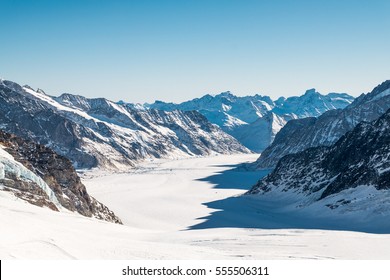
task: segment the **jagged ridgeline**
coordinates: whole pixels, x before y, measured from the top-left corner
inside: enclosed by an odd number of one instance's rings
[[[196,110],[203,114],[210,122],[218,125],[222,130],[236,138],[242,144],[253,151],[257,152],[261,152],[270,145],[279,131],[289,120],[308,117],[316,117],[329,110],[344,108],[354,100],[353,96],[343,93],[331,93],[323,95],[315,91],[315,89],[309,89],[301,96],[297,96],[286,98],[282,97],[274,101],[268,96],[257,95],[240,97],[236,96],[229,92],[225,92],[214,96],[208,95],[178,104],[158,101],[152,104],[143,104],[147,108],[152,108],[169,111],[178,110]],[[132,106],[140,108],[139,104]]]
[[[347,132],[352,130],[357,124],[363,121],[371,121],[376,119],[386,112],[390,107],[390,79],[377,86],[368,94],[363,94],[359,97],[351,104],[344,109],[332,110],[326,112],[320,116],[316,117],[293,120],[289,121],[280,131],[276,136],[273,142],[261,155],[255,164],[257,168],[271,168],[275,167],[279,159],[286,155],[303,151],[311,147],[325,146],[329,146],[333,144]]]
[[[120,219],[110,210],[104,205],[89,195],[71,163],[68,159],[56,153],[50,149],[42,145],[34,143],[4,132],[0,129],[0,184],[2,189],[13,193],[18,197],[40,207],[47,207],[53,210],[58,211],[64,208],[73,212],[77,212],[82,215],[116,223],[121,223]]]
[[[227,154],[238,153],[249,153],[250,151],[239,143],[236,139],[225,133],[217,126],[212,124],[202,115],[195,111],[186,112],[178,111],[168,112],[157,110],[135,109],[125,104],[118,104],[103,98],[89,99],[78,95],[64,94],[58,97],[47,96],[42,90],[34,90],[27,86],[23,87],[11,81],[0,80],[0,118],[1,128],[6,131],[49,147],[58,153],[70,159],[77,169],[98,167],[108,169],[119,169],[126,170],[135,165],[137,161],[149,158],[174,158],[197,155]]]

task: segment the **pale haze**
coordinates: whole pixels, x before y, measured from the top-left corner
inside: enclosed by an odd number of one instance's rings
[[[388,30],[390,26],[389,1],[170,1],[20,1],[2,0],[0,24],[2,32],[0,51],[0,77],[43,89],[49,94],[56,95],[66,92],[92,97],[105,97],[115,101],[122,100],[129,102],[152,102],[156,100],[179,102],[201,96],[207,93],[214,94],[229,90],[238,95],[264,94],[275,99],[280,96],[302,95],[307,88],[316,88],[320,93],[345,92],[355,96],[369,91],[375,86],[390,77],[388,63],[390,59]]]

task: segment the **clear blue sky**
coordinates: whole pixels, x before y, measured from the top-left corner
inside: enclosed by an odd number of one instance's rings
[[[390,77],[390,0],[355,1],[349,0],[304,1],[282,0],[192,0],[165,1],[137,0],[69,0],[65,1],[39,0],[22,1],[0,0],[0,77],[42,88],[52,95],[68,92],[93,97],[106,97],[115,101],[121,99],[130,102],[150,102],[156,99],[177,102],[200,96],[206,93],[217,93],[228,90],[238,95],[261,94],[269,95],[274,98],[301,94],[308,88],[314,87],[321,92],[347,92],[354,95],[369,91],[377,84]]]

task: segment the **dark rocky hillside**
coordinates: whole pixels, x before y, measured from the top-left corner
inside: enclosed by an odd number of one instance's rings
[[[273,192],[287,193],[291,191],[306,196],[311,196],[316,200],[322,200],[332,195],[336,195],[347,189],[373,187],[377,190],[390,190],[390,109],[378,119],[369,123],[363,122],[359,124],[330,147],[322,147],[310,148],[298,153],[288,155],[280,159],[273,172],[252,187],[248,194],[262,194]],[[340,203],[346,204],[351,203],[340,197]],[[337,207],[334,204],[328,207]]]
[[[15,195],[33,204],[40,206],[45,206],[58,211],[58,202],[60,206],[72,211],[88,217],[93,217],[104,220],[117,223],[121,223],[120,219],[110,210],[104,205],[89,195],[71,163],[68,159],[56,153],[50,149],[42,145],[27,141],[13,135],[4,132],[0,130],[0,144],[3,150],[10,154],[16,162],[21,164],[37,176],[30,175],[25,176],[16,163],[5,168],[4,177],[0,183],[6,187],[6,190],[13,191]],[[56,197],[49,197],[43,189],[39,177],[43,180],[54,194]]]

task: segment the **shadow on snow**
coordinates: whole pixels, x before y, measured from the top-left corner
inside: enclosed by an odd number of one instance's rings
[[[273,201],[267,201],[256,196],[245,195],[241,195],[202,204],[214,210],[209,216],[197,218],[201,222],[186,229],[189,230],[220,228],[237,228],[260,229],[308,229],[331,230],[356,231],[372,233],[390,233],[390,225],[371,225],[366,222],[355,220],[357,219],[350,220],[346,217],[320,218],[301,211],[292,211],[288,212],[282,211],[283,204]],[[203,178],[197,180],[209,182],[217,189],[242,189],[243,193],[248,190],[261,178],[268,174],[271,170],[255,171],[245,171],[239,168],[241,166],[227,165],[224,167],[231,167],[231,169]]]
[[[241,164],[237,165],[213,165],[216,167],[223,167],[232,168],[219,173],[212,175],[205,178],[196,179],[199,181],[204,181],[213,184],[215,189],[241,189],[246,191],[250,189],[258,180],[268,174],[271,170],[251,171],[243,170],[239,167],[243,166]]]

